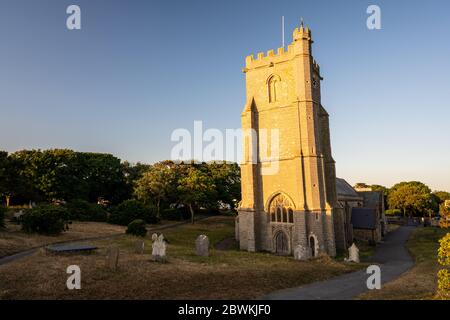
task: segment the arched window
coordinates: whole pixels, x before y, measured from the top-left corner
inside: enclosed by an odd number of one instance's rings
[[[278,223],[293,223],[293,211],[292,209],[293,205],[289,199],[285,195],[279,194],[274,197],[270,203],[268,210],[270,215],[270,221]]]
[[[288,210],[288,221],[289,223],[293,223],[293,211],[290,207]]]
[[[279,100],[281,80],[279,76],[277,75],[272,75],[268,80],[268,91],[269,101],[270,103],[275,102]]]
[[[276,212],[277,212],[277,216],[276,221],[278,222],[282,222],[282,218],[281,214],[282,210],[280,207],[277,207]]]

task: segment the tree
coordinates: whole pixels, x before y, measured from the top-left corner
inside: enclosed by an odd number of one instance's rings
[[[205,173],[193,166],[187,169],[187,173],[184,177],[179,180],[178,188],[180,200],[189,208],[191,215],[191,222],[194,223],[194,207],[199,207],[203,205],[207,204],[210,197],[215,197],[215,188],[214,181],[209,175]]]
[[[433,207],[433,200],[431,196],[431,191],[429,187],[422,183],[415,181],[410,182],[402,182],[395,185],[391,188],[388,199],[389,208],[394,209],[401,209],[405,217],[407,212],[408,212],[410,216],[414,214],[421,213],[425,213],[428,209]]]
[[[25,192],[27,184],[20,174],[21,164],[18,160],[13,157],[6,152],[0,152],[0,196],[5,197],[6,206],[9,207],[11,198]]]
[[[224,204],[229,206],[232,210],[236,207],[241,198],[241,189],[240,168],[237,163],[217,163],[214,162],[205,164],[205,170],[212,178],[216,187],[216,198],[210,198],[212,207],[219,207]]]
[[[443,228],[449,228],[450,226],[450,203],[446,202],[445,202],[441,204],[440,209],[440,217],[441,215],[440,222],[440,227]]]
[[[137,198],[146,204],[151,203],[156,206],[158,220],[160,217],[161,202],[167,198],[171,191],[176,191],[176,175],[173,163],[160,162],[150,167],[136,183],[136,186],[134,192]]]
[[[101,198],[111,201],[114,205],[120,203],[130,197],[126,183],[126,179],[120,159],[110,154],[92,153],[79,153],[78,156],[80,159],[80,165],[83,169],[83,181],[87,183],[88,197],[89,201],[94,202]]]
[[[450,193],[445,191],[437,191],[433,192],[433,194],[436,198],[438,202],[439,206],[440,205],[446,201],[446,200],[450,200]]]

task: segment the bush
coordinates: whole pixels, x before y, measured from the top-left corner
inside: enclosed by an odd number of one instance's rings
[[[141,202],[137,200],[126,200],[120,204],[116,207],[112,209],[110,216],[108,220],[110,223],[127,226],[129,224],[134,220],[139,219],[143,220],[148,223],[153,224],[158,222],[158,220],[155,208],[145,205]]]
[[[0,207],[0,227],[5,227],[5,223],[4,222],[5,216],[7,209],[5,207],[1,206]]]
[[[66,208],[60,206],[48,205],[42,205],[34,208],[25,213],[21,218],[22,228],[25,232],[31,233],[35,232],[40,234],[55,235],[59,234],[64,231],[68,229],[68,213]]]
[[[108,213],[102,206],[82,200],[74,200],[66,205],[68,212],[70,220],[83,221],[90,221],[103,222],[107,221]]]
[[[402,213],[401,210],[397,209],[387,209],[389,210],[385,210],[385,215],[394,216],[401,216]]]
[[[440,240],[440,247],[438,250],[438,260],[439,264],[445,267],[445,269],[441,269],[438,273],[438,288],[441,295],[445,297],[450,297],[450,270],[448,269],[450,266],[450,233],[446,233],[448,234]]]
[[[189,219],[190,215],[190,214],[187,210],[175,208],[169,208],[171,209],[166,209],[162,210],[161,214],[161,218],[167,220],[176,221],[180,221],[184,220]]]
[[[142,237],[145,237],[147,233],[146,224],[147,223],[143,220],[141,219],[137,219],[135,220],[134,220],[129,224],[127,228],[126,233],[129,234]]]

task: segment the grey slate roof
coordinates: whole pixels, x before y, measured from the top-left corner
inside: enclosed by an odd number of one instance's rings
[[[376,214],[376,210],[373,208],[353,207],[352,209],[351,222],[353,226],[353,228],[358,229],[367,229],[372,230],[376,229],[377,223],[376,219],[377,215]]]
[[[376,208],[380,207],[381,199],[381,192],[377,191],[372,191],[368,192],[360,192],[358,193],[364,197],[364,205],[365,207]]]
[[[350,184],[345,181],[345,180],[340,178],[336,178],[336,184],[337,196],[338,200],[347,200],[362,201],[363,197],[356,192]]]

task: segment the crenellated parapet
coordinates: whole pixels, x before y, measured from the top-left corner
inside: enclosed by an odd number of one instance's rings
[[[268,66],[268,65],[283,62],[292,59],[295,55],[294,48],[294,44],[287,45],[287,50],[282,47],[278,48],[276,54],[273,49],[268,51],[265,55],[264,52],[259,52],[256,57],[253,54],[246,57],[245,62],[246,60],[246,68],[249,69]]]
[[[279,47],[276,51],[272,49],[267,51],[266,53],[260,51],[255,57],[253,54],[246,57],[245,62],[245,67],[243,70],[244,73],[252,69],[266,67],[270,67],[276,64],[291,60],[296,56],[300,54],[311,54],[311,42],[312,44],[311,30],[307,27],[302,26],[293,30],[293,42],[287,46],[287,50],[283,47]],[[320,68],[317,62],[313,60],[312,66],[314,70],[320,73]]]

